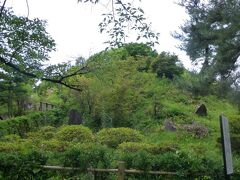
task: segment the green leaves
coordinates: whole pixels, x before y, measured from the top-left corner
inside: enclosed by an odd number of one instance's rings
[[[111,0],[111,11],[110,11],[106,13],[102,14],[103,18],[102,22],[100,23],[99,24],[100,33],[105,33],[109,36],[109,40],[104,43],[106,43],[111,47],[119,47],[126,43],[129,34],[131,30],[135,31],[137,37],[136,38],[137,41],[144,39],[148,45],[152,46],[152,48],[155,44],[159,44],[158,41],[159,33],[155,33],[151,28],[151,24],[147,23],[145,18],[143,9],[139,7],[134,7],[133,3],[126,2],[121,0]],[[89,3],[93,3],[95,4],[99,2],[99,0],[86,0],[84,1],[80,0],[77,2]]]
[[[186,0],[182,0],[179,4],[185,8],[190,17],[190,18],[186,23],[181,26],[181,33],[176,33],[175,37],[179,39],[183,42],[181,48],[187,52],[193,62],[203,62],[202,71],[208,70],[210,66],[213,66],[215,73],[212,73],[215,77],[219,75],[223,78],[229,77],[232,71],[236,70],[237,65],[235,64],[240,55],[240,39],[238,34],[239,32],[240,25],[238,21],[240,17],[240,10],[239,12],[240,5],[238,0],[228,0],[219,2],[218,0],[207,1],[209,2],[199,0],[195,1]]]
[[[11,63],[15,66],[18,66],[22,71],[26,71],[34,73],[42,69],[43,64],[41,63],[48,59],[48,53],[54,50],[55,44],[54,40],[49,36],[45,29],[46,23],[47,22],[36,19],[31,20],[25,17],[19,17],[13,14],[12,10],[5,9],[3,12],[0,25],[0,50],[1,54],[0,55],[6,62],[1,62],[6,64],[7,62]],[[1,67],[7,72],[11,72],[11,70],[6,68],[1,65]]]
[[[177,56],[176,55],[172,55],[168,53],[164,52],[162,52],[158,57],[156,61],[152,64],[153,71],[157,73],[157,76],[161,78],[165,76],[167,78],[173,80],[174,77],[179,76],[182,74],[184,69],[180,63],[180,62]]]

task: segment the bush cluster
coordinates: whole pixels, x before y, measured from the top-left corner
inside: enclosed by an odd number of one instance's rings
[[[59,131],[56,134],[56,139],[60,141],[74,142],[78,142],[82,143],[87,142],[92,142],[94,137],[93,136],[92,131],[88,128],[81,125],[67,125],[60,127]]]
[[[154,155],[146,151],[142,150],[143,151],[124,153],[120,154],[119,158],[126,163],[126,168],[140,169],[146,171],[150,170],[157,171],[175,172],[178,173],[174,176],[169,176],[169,179],[194,179],[196,178],[203,179],[203,177],[211,179],[221,179],[222,174],[221,169],[221,163],[217,162],[213,159],[207,159],[193,156],[180,151],[172,152],[166,152],[158,155]],[[142,175],[126,175],[130,178],[145,179],[164,179],[164,178],[168,179],[166,176],[161,176],[157,178],[156,176],[150,176],[146,174]]]
[[[143,140],[143,135],[141,135],[139,131],[133,129],[127,128],[107,128],[99,131],[96,136],[98,142],[99,142],[108,146],[109,147],[115,148],[120,144],[124,142],[139,142]]]
[[[15,179],[24,179],[22,180],[29,179],[46,179],[46,174],[40,167],[40,165],[45,165],[47,158],[46,156],[38,152],[38,151],[33,150],[26,153],[12,152],[13,153],[6,152],[8,153],[0,152],[0,179],[12,180]]]
[[[30,115],[16,117],[8,120],[2,121],[0,121],[0,137],[9,134],[16,134],[22,136],[24,136],[27,132],[36,130],[37,129],[43,126],[49,125],[54,126],[58,126],[63,124],[64,123],[64,119],[66,115],[65,112],[57,109],[53,109],[55,110],[51,110],[44,112],[37,112],[29,114]]]

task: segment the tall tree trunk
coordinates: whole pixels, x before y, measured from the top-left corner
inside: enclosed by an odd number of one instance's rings
[[[10,81],[8,89],[8,117],[12,117],[13,115],[13,100],[12,95],[13,97],[12,88],[12,84]]]
[[[209,57],[210,51],[209,53],[210,50],[208,45],[205,49],[205,57],[203,65],[201,69],[201,73],[202,71],[203,73],[208,69],[209,65]]]

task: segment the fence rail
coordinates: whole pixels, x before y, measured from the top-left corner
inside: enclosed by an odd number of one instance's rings
[[[33,110],[44,111],[56,108],[57,106],[50,103],[40,102],[38,103],[34,103],[36,104],[29,103],[25,105],[25,110]]]
[[[40,166],[44,169],[49,170],[58,170],[75,171],[85,171],[94,173],[95,172],[104,172],[117,173],[117,179],[120,180],[124,180],[125,174],[144,174],[161,175],[177,175],[177,173],[175,172],[156,171],[148,171],[132,169],[125,169],[125,162],[121,161],[119,161],[118,164],[118,169],[104,169],[92,168],[88,168],[84,170],[80,168],[72,167],[68,167],[54,166],[50,166],[44,165],[46,166]]]

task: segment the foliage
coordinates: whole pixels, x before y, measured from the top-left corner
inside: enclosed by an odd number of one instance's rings
[[[156,33],[151,30],[151,24],[146,23],[146,19],[144,16],[144,10],[139,7],[135,7],[133,3],[134,2],[129,2],[125,0],[111,0],[111,11],[103,14],[103,19],[101,23],[99,24],[100,32],[105,32],[109,35],[109,40],[105,43],[107,43],[112,47],[119,47],[123,45],[128,37],[129,30],[133,30],[137,33],[137,37],[136,40],[142,39],[146,39],[148,45],[153,46],[158,43],[158,39],[159,33]],[[100,0],[78,0],[78,2],[98,4]]]
[[[4,63],[1,67],[6,72],[11,72],[9,66],[5,66],[9,63],[12,63],[13,66],[18,66],[22,71],[30,72],[41,73],[42,62],[48,59],[48,53],[54,49],[55,44],[52,38],[48,34],[45,29],[46,22],[38,19],[29,20],[28,18],[24,17],[19,17],[13,14],[11,10],[5,8],[1,14],[1,23],[0,27],[1,31],[0,38],[1,45],[0,48],[1,62]],[[4,58],[6,62],[2,62]],[[21,64],[21,66],[18,65]]]
[[[78,69],[72,67],[70,63],[64,63],[56,65],[51,65],[46,67],[44,63],[48,60],[49,56],[48,54],[55,49],[55,43],[46,30],[46,21],[40,20],[38,18],[32,19],[15,15],[11,9],[5,8],[3,4],[1,8],[0,39],[0,57],[1,67],[0,79],[7,82],[12,82],[13,77],[18,79],[18,82],[24,82],[23,78],[24,79],[29,78],[35,80],[42,80],[62,85],[75,90],[80,91],[81,89],[73,84],[69,84],[68,78],[74,76],[87,73],[88,71],[87,67],[85,66],[78,67]]]
[[[24,154],[15,152],[11,153],[0,153],[0,175],[6,179],[33,179],[42,179],[46,178],[46,174],[39,167],[39,165],[44,165],[46,162],[47,158],[42,154],[34,150]]]
[[[209,77],[207,73],[203,74],[198,74],[195,72],[185,72],[184,77],[185,78],[177,78],[175,81],[178,86],[182,89],[186,90],[190,92],[194,95],[197,96],[202,95],[202,96],[210,94],[212,91],[213,93],[211,83],[209,82],[208,77]]]
[[[236,134],[240,134],[240,115],[236,115],[234,116],[230,116],[229,119],[230,129],[231,133]]]
[[[157,73],[157,76],[161,78],[165,76],[167,78],[172,80],[174,77],[179,76],[183,73],[183,68],[177,56],[176,55],[172,55],[168,53],[164,52],[162,52],[157,58],[157,59],[152,65],[152,67],[153,71]]]
[[[60,86],[53,86],[47,83],[42,83],[37,90],[35,96],[43,100],[51,100],[59,104],[61,108],[45,112],[31,114],[13,119],[0,122],[0,153],[17,153],[19,157],[33,149],[37,149],[44,155],[48,156],[47,165],[60,165],[79,167],[83,170],[87,168],[116,168],[118,160],[125,160],[128,168],[133,168],[145,170],[170,171],[177,172],[177,176],[170,176],[169,179],[191,179],[198,178],[221,179],[221,162],[222,154],[216,140],[219,135],[219,114],[224,113],[230,120],[230,125],[235,127],[231,130],[235,132],[233,141],[238,149],[238,112],[237,108],[224,99],[220,99],[215,96],[196,96],[177,86],[175,82],[181,78],[186,81],[192,78],[191,74],[186,71],[174,77],[174,81],[163,77],[159,79],[151,69],[160,56],[156,57],[150,55],[152,50],[142,44],[129,44],[130,51],[124,47],[113,49],[94,55],[88,61],[88,66],[95,70],[83,76],[76,76],[68,79],[83,89],[81,93],[77,91],[72,91]],[[52,171],[41,174],[44,179],[50,178],[55,179],[63,177],[68,178],[91,179],[87,173],[77,171],[59,172]],[[84,121],[85,127],[81,125],[71,126],[60,126],[66,122],[66,111],[72,108],[77,109]],[[205,117],[200,117],[195,114],[196,107],[203,102],[207,107],[209,114]],[[178,127],[177,131],[171,132],[164,130],[163,123],[166,119],[170,120]],[[137,175],[126,175],[130,179],[161,179],[166,177],[149,175]],[[236,172],[240,170],[238,153],[233,152]],[[189,123],[194,121],[198,125],[185,128],[193,135],[180,130],[183,127],[189,126]],[[103,179],[113,179],[117,177],[104,173],[100,173]],[[195,176],[196,173],[203,173],[205,177]],[[9,176],[2,172],[0,179]],[[203,134],[205,138],[194,138]],[[141,55],[142,49],[146,48],[147,56],[144,51]],[[167,54],[166,59],[173,55]],[[143,67],[148,67],[147,69],[139,70]],[[178,67],[177,62],[173,67]],[[26,162],[27,166],[32,162]],[[205,88],[216,88],[207,86]]]
[[[221,167],[217,166],[215,161],[213,159],[197,158],[180,151],[172,152],[168,152],[161,154],[157,155],[153,155],[146,151],[138,151],[136,152],[132,152],[124,153],[120,154],[120,158],[126,163],[126,168],[132,168],[146,170],[159,170],[170,172],[177,172],[177,176],[171,176],[171,179],[186,179],[190,178],[190,179],[202,176],[198,174],[202,173],[212,178],[221,178]],[[143,179],[149,179],[148,175],[138,176],[136,175],[134,176]]]
[[[219,2],[218,0],[205,1],[203,0],[197,1],[185,0],[181,0],[179,4],[184,7],[189,15],[189,19],[181,27],[181,32],[174,35],[179,39],[183,42],[181,48],[185,50],[190,57],[194,62],[204,62],[201,70],[204,74],[206,70],[211,72],[210,80],[214,79],[220,76],[223,81],[231,75],[232,71],[236,70],[237,66],[237,60],[239,57],[239,24],[236,20],[240,18],[239,7],[240,5],[238,0],[228,0]]]
[[[98,144],[88,143],[84,143],[82,144],[77,144],[73,147],[68,150],[64,153],[64,157],[63,162],[64,166],[77,167],[84,169],[91,167],[98,168],[108,168],[111,162],[111,151],[105,146]]]
[[[2,111],[0,113],[1,116],[12,117],[18,115],[22,115],[27,112],[26,111],[26,104],[30,102],[32,102],[31,101],[30,97],[33,92],[32,87],[33,82],[22,78],[23,77],[13,77],[14,72],[11,74],[7,74],[5,75],[9,77],[5,77],[1,78],[1,74],[0,77],[1,81],[0,82],[0,86],[1,92],[0,99],[1,103],[0,103]],[[7,108],[2,108],[5,106]]]
[[[66,126],[62,126],[56,134],[56,139],[61,140],[59,141],[76,142],[92,142],[93,140],[93,135],[90,129],[81,125],[64,125]]]
[[[45,127],[41,127],[37,132],[29,132],[26,134],[27,138],[31,139],[35,140],[33,139],[43,140],[47,140],[51,139],[55,136],[56,132],[56,128],[51,126],[43,126]]]
[[[238,153],[236,154],[240,154],[240,135],[234,135],[234,133],[231,137],[231,144],[233,152]]]
[[[127,128],[107,128],[99,131],[96,135],[97,141],[110,147],[114,148],[118,146],[120,144],[124,142],[138,142],[142,141],[143,137],[140,133],[139,131],[133,129]]]
[[[60,124],[64,124],[65,113],[62,108],[62,112],[56,109],[55,110],[51,110],[44,112],[37,112],[29,114],[30,115],[22,116],[3,121],[0,122],[0,136],[6,135],[9,134],[17,134],[21,136],[24,136],[27,132],[35,130],[40,127],[47,125],[59,126]]]
[[[69,148],[69,143],[65,141],[60,141],[55,139],[51,139],[49,140],[44,140],[42,141],[37,145],[39,149],[41,149],[43,151],[58,152],[62,152],[67,151],[65,150]]]
[[[137,142],[124,142],[120,144],[119,144],[118,148],[119,150],[125,152],[123,153],[135,152],[142,151],[146,151],[152,154],[159,154],[167,152],[175,152],[177,150],[176,145],[171,144],[167,145],[167,144],[160,145],[156,144],[152,144]]]
[[[158,55],[156,51],[154,50],[149,46],[143,43],[128,43],[130,44],[126,44],[122,47],[127,51],[129,56],[135,56],[133,57],[141,56],[152,57],[156,57]]]
[[[0,152],[10,153],[15,152],[25,152],[34,147],[32,143],[33,142],[27,141],[21,140],[21,141],[5,142],[0,142]]]

